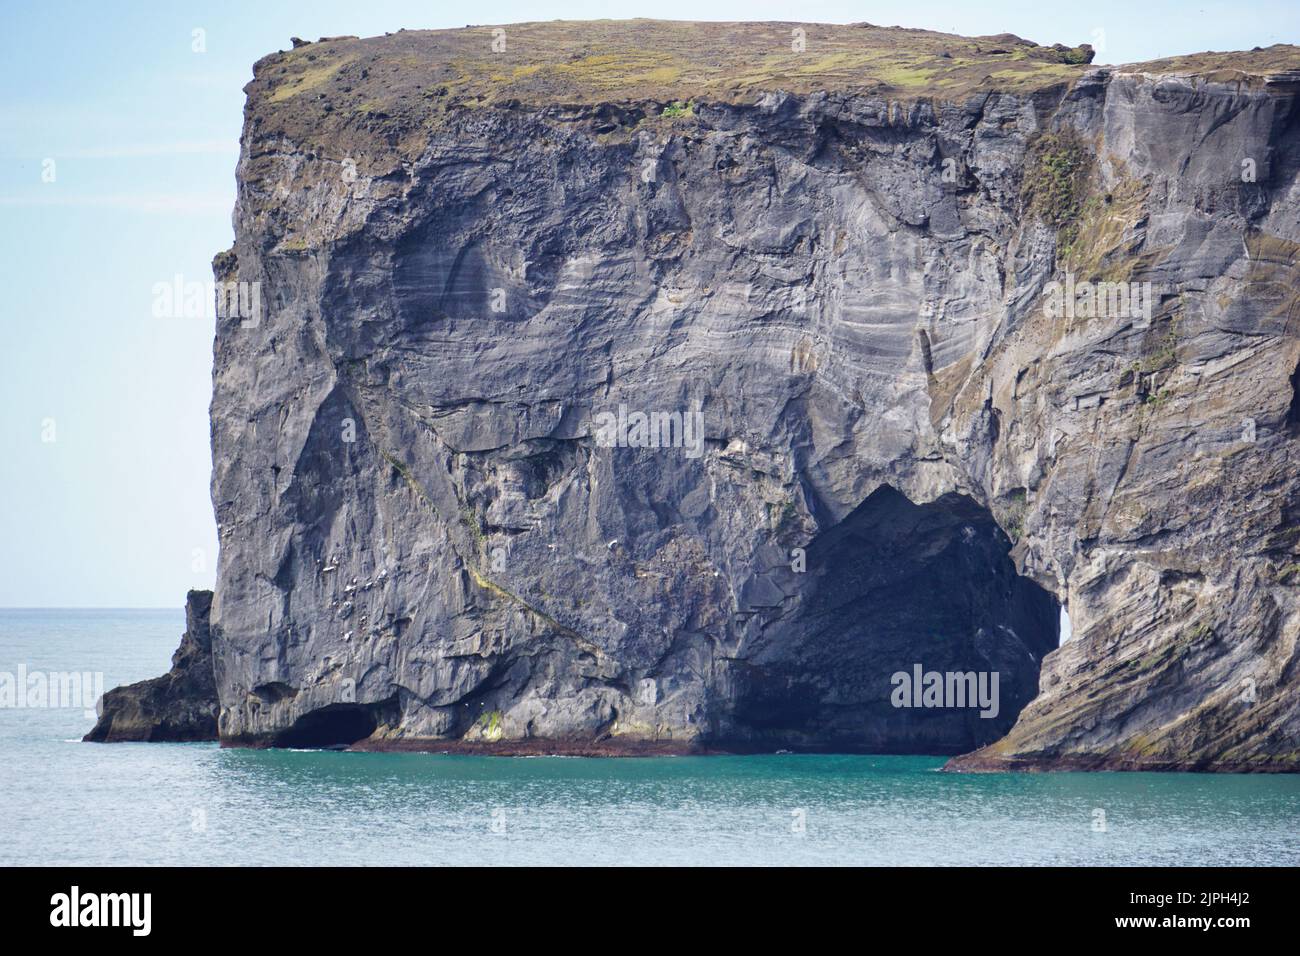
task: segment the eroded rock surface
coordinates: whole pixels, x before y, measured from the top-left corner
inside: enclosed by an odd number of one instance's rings
[[[217,726],[218,700],[214,677],[209,615],[213,598],[212,591],[190,591],[187,596],[186,627],[180,645],[172,657],[172,669],[165,675],[111,690],[103,696],[98,722],[83,739],[98,742],[146,741],[159,742],[212,741],[218,739]]]
[[[864,27],[637,23],[509,26],[499,54],[490,28],[323,41],[263,59],[249,85],[233,249],[215,262],[219,280],[260,284],[263,315],[218,319],[212,414],[215,504],[222,544],[212,640],[224,742],[589,752],[706,748],[959,752],[991,744],[956,767],[1092,766],[1296,769],[1300,715],[1297,668],[1297,252],[1300,248],[1299,52],[1291,46],[1118,68],[1090,68],[1077,50]],[[893,708],[890,675],[913,666],[1001,674],[1001,713]],[[670,448],[607,447],[598,434],[602,414],[698,413],[703,442]],[[1152,283],[1150,316],[1112,308],[1048,316],[1044,291],[1066,283]],[[1069,606],[1074,638],[1056,651],[1056,602]]]

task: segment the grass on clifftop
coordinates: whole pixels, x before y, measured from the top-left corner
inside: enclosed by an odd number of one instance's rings
[[[269,85],[272,102],[321,91],[323,82],[343,101],[377,99],[391,102],[430,91],[461,101],[516,99],[529,104],[590,102],[604,99],[686,101],[693,94],[725,99],[747,90],[779,88],[793,92],[838,88],[927,89],[935,93],[958,94],[976,89],[1034,89],[1077,75],[1091,56],[1089,47],[1042,46],[1009,34],[974,38],[867,24],[713,23],[635,20],[534,23],[437,31],[404,31],[370,39],[330,38],[266,58],[256,74]]]
[[[250,113],[259,117],[264,133],[280,133],[299,143],[336,143],[335,131],[367,129],[395,145],[435,127],[451,111],[517,103],[523,107],[635,104],[667,119],[689,120],[703,103],[754,102],[762,92],[866,91],[888,99],[934,98],[959,101],[975,93],[999,91],[1033,92],[1073,81],[1084,72],[1092,51],[1086,47],[1044,46],[1008,34],[973,38],[869,24],[709,23],[632,20],[470,26],[460,30],[404,31],[368,39],[328,38],[268,56],[257,64],[249,92]]]
[[[421,149],[434,129],[457,111],[495,106],[562,107],[621,104],[673,121],[688,121],[711,103],[755,103],[763,93],[861,92],[890,101],[958,101],[993,92],[1030,94],[1071,84],[1089,70],[1090,47],[1040,44],[1008,34],[969,38],[935,32],[865,24],[703,23],[645,20],[604,20],[469,26],[459,30],[403,31],[372,38],[334,37],[263,57],[248,88],[249,109],[261,136],[320,146],[333,155],[364,154],[368,146],[386,154],[408,155]],[[1300,48],[1282,45],[1241,54],[1199,54],[1132,68],[1158,72],[1194,72],[1201,68],[1237,78],[1300,68]]]

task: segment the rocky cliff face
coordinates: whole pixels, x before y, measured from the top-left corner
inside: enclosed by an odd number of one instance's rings
[[[220,567],[211,631],[224,742],[584,753],[774,748],[965,753],[956,769],[1054,766],[1297,769],[1297,582],[1297,252],[1300,248],[1300,52],[1289,46],[1119,68],[1088,67],[1089,50],[855,26],[636,23],[556,24],[326,40],[262,59],[249,86],[233,249],[215,261],[219,281],[257,284],[262,312],[218,319],[212,420]],[[998,675],[996,708],[901,698],[899,673]],[[1057,651],[1057,604],[1068,607],[1074,636]]]

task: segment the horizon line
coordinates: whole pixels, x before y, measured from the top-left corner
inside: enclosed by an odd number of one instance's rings
[[[143,611],[166,610],[184,610],[184,604],[176,605],[138,606],[69,605],[65,606],[36,606],[0,605],[0,611],[127,611],[134,610]]]

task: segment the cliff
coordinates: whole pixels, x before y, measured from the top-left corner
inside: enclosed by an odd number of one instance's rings
[[[792,749],[968,753],[953,769],[1085,767],[1293,770],[1299,766],[1297,436],[1300,49],[1286,47],[1093,68],[1090,49],[862,26],[629,22],[535,24],[322,40],[262,59],[248,88],[233,249],[216,258],[217,279],[260,289],[261,314],[219,316],[215,348],[212,489],[221,546],[211,639],[224,743],[592,753]],[[898,706],[895,677],[922,670],[998,676],[999,706]],[[1067,607],[1074,636],[1057,650],[1057,606]]]

